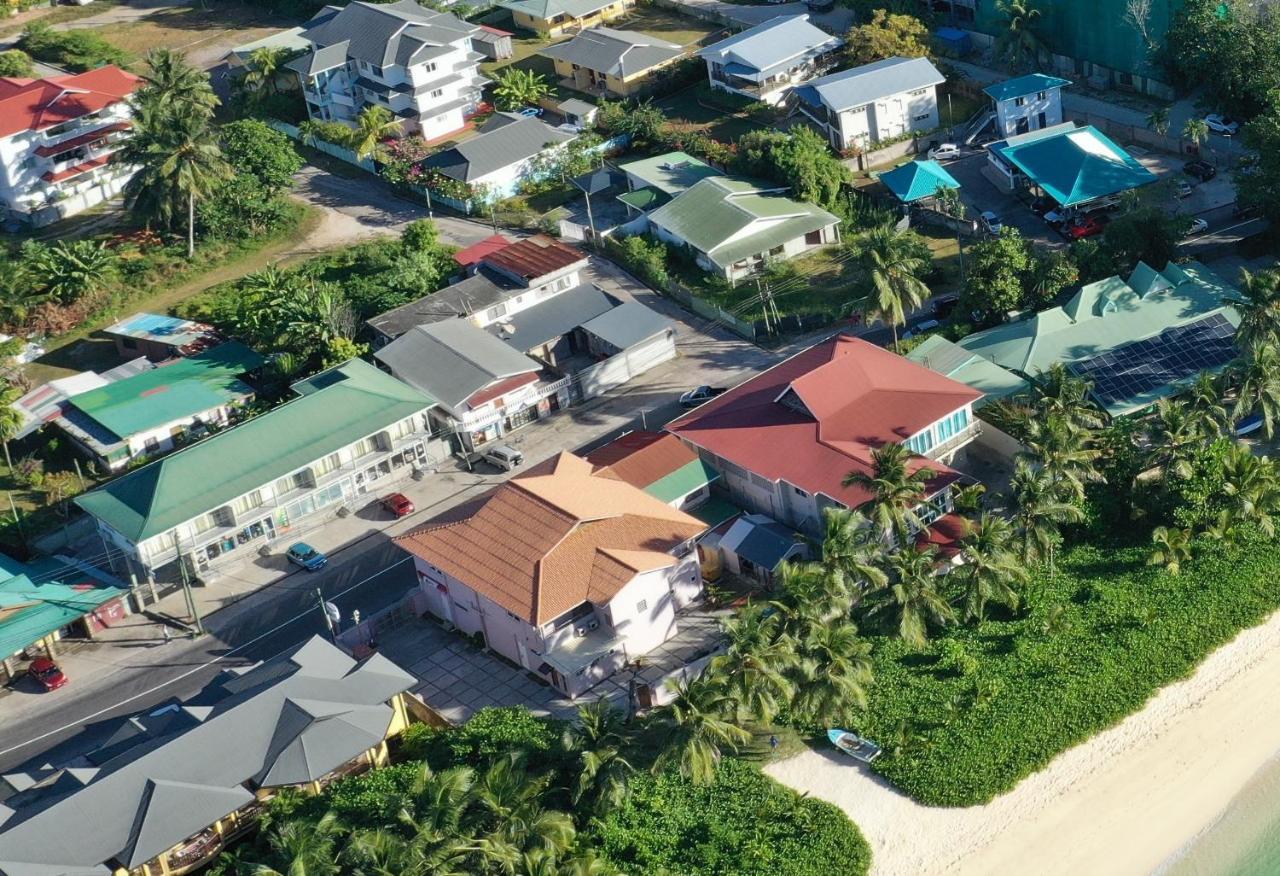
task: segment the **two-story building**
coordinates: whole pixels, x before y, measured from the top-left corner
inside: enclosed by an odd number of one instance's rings
[[[576,33],[596,25],[603,24],[621,17],[636,5],[636,0],[501,0],[497,5],[510,11],[517,27],[536,32],[543,36],[555,38],[568,33]]]
[[[132,112],[128,99],[138,85],[139,78],[113,65],[78,74],[35,79],[0,78],[0,199],[8,219],[39,227],[75,214],[120,194],[133,171],[110,160],[129,134]]]
[[[774,105],[780,104],[791,87],[820,75],[835,66],[844,40],[826,33],[812,24],[808,15],[778,16],[696,52],[706,63],[711,87]]]
[[[1024,134],[1061,124],[1064,120],[1062,106],[1062,89],[1073,84],[1068,80],[1039,73],[1035,73],[996,83],[982,90],[991,100],[991,113],[994,117],[994,125],[997,136],[1001,138]]]
[[[825,132],[832,147],[839,152],[868,149],[880,142],[915,132],[930,131],[940,126],[936,88],[945,82],[945,78],[927,58],[892,57],[811,80],[794,89],[798,107]]]
[[[447,13],[435,12],[409,0],[378,4],[357,0],[343,7],[328,6],[307,23],[302,34],[312,50],[285,65],[299,76],[309,118],[351,124],[366,106],[381,106],[405,121],[404,131],[420,133],[426,140],[435,140],[464,128],[466,117],[477,111],[486,79],[479,72],[479,63],[486,57],[472,47],[480,29]]]
[[[428,414],[435,401],[362,360],[355,359],[293,384],[298,398],[128,473],[76,498],[76,503],[94,518],[105,542],[124,553],[131,570],[148,579],[180,559],[194,572],[216,574],[256,556],[257,550],[307,530],[345,506],[375,500],[383,490],[445,454],[441,447],[433,447]]]
[[[594,95],[614,98],[636,96],[649,91],[667,70],[684,56],[684,49],[680,46],[643,33],[604,27],[596,27],[580,32],[571,39],[542,48],[539,54],[552,60],[556,74],[565,85]]]
[[[486,646],[545,680],[569,697],[576,697],[677,633],[676,610],[700,595],[702,583],[694,539],[707,529],[704,523],[606,472],[595,471],[590,463],[567,452],[491,491],[465,518],[429,523],[395,539],[412,556],[429,612],[466,635],[482,634]]]
[[[571,132],[551,127],[540,119],[509,113],[497,113],[484,123],[476,136],[465,139],[453,146],[430,155],[419,164],[423,169],[436,171],[449,179],[471,186],[486,201],[505,199],[516,194],[524,181],[536,179],[539,173],[546,173],[539,164],[553,156],[577,135]]]
[[[4,876],[84,876],[173,876],[203,870],[228,845],[253,833],[272,798],[285,789],[313,795],[335,779],[388,764],[388,741],[411,723],[404,696],[416,679],[377,653],[360,663],[321,638],[315,637],[267,662],[227,671],[197,698],[132,716],[75,765],[6,774],[2,780],[9,790],[0,806],[0,873]]]
[[[946,463],[979,435],[979,424],[972,411],[982,393],[862,340],[840,334],[789,358],[669,424],[668,428],[722,476],[719,484],[742,508],[772,517],[812,536],[820,536],[826,508],[859,508],[873,497],[864,487],[843,482],[852,471],[874,475],[873,449],[898,442],[915,453],[909,468],[933,471],[923,505],[917,512],[926,524],[951,510],[951,486],[961,475]]]

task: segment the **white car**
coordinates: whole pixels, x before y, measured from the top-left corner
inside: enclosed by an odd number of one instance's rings
[[[958,145],[953,143],[943,143],[927,151],[927,157],[931,160],[946,160],[959,158],[961,155],[961,151]]]
[[[1002,221],[997,214],[991,211],[986,211],[981,214],[981,222],[986,231],[993,235],[999,235],[1003,227]]]
[[[1233,136],[1239,131],[1239,123],[1229,119],[1219,114],[1214,113],[1205,116],[1204,121],[1210,131],[1226,136]]]
[[[1195,218],[1190,225],[1185,236],[1190,237],[1205,233],[1208,229],[1208,222],[1202,218]]]

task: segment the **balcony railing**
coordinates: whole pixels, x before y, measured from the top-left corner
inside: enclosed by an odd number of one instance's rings
[[[926,455],[931,458],[937,459],[957,448],[975,439],[982,433],[981,421],[974,420],[964,429],[947,439],[930,448]]]
[[[221,850],[223,843],[221,835],[213,828],[207,828],[179,849],[168,856],[169,872],[176,876],[187,873],[209,861]]]

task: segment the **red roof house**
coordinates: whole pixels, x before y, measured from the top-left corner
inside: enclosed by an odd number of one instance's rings
[[[28,130],[40,131],[97,112],[123,100],[135,90],[140,78],[115,66],[107,66],[79,74],[38,79],[0,78],[0,138]]]
[[[791,357],[667,426],[679,438],[755,475],[776,483],[782,481],[815,497],[820,493],[847,507],[856,508],[872,498],[863,488],[841,484],[850,471],[873,473],[872,450],[890,443],[901,443],[961,412],[966,425],[972,420],[968,408],[983,394],[861,339],[839,335]],[[939,475],[931,482],[931,494],[939,491],[959,477],[947,464],[916,456],[915,469],[927,467]],[[703,457],[723,473],[722,463]]]
[[[468,268],[480,262],[487,256],[510,245],[512,242],[497,233],[454,253],[453,259],[464,268]]]

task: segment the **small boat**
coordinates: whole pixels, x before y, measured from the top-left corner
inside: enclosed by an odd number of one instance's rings
[[[873,742],[863,738],[852,732],[836,728],[828,729],[828,738],[838,749],[859,761],[866,763],[872,763],[881,753],[881,747]]]

